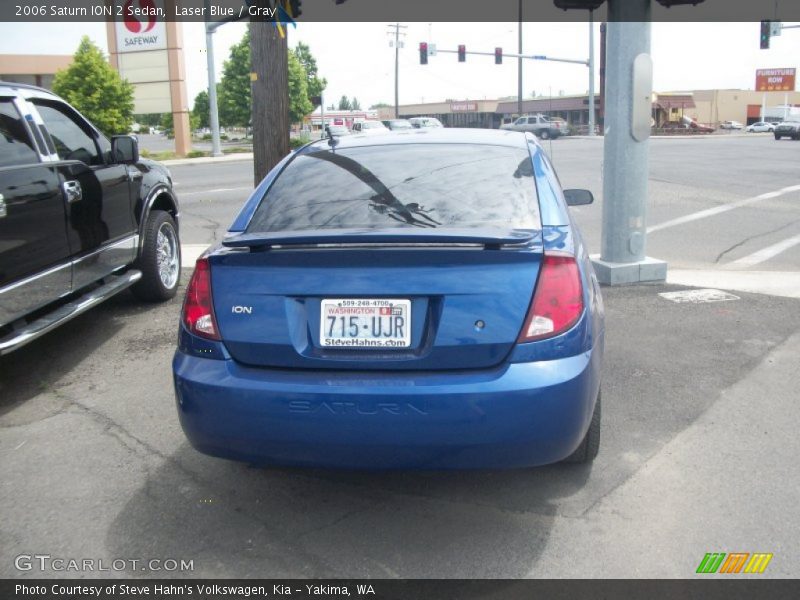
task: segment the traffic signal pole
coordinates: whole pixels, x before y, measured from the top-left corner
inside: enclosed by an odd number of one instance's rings
[[[211,130],[212,140],[212,156],[217,157],[222,157],[219,123],[215,68],[214,60],[213,35],[218,27],[224,23],[213,23],[208,21],[205,23],[207,54],[208,86],[209,110],[209,125]],[[210,15],[210,0],[205,0],[206,15]]]
[[[666,279],[667,263],[646,256],[649,137],[652,109],[652,63],[650,55],[651,25],[651,0],[609,0],[608,7],[606,74],[606,103],[603,178],[603,226],[601,240],[601,255],[591,257],[600,283],[612,285],[662,281]]]

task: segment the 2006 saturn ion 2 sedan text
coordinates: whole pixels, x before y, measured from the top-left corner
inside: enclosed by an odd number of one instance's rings
[[[589,462],[597,455],[600,431],[600,388],[604,327],[601,293],[584,244],[566,205],[591,203],[590,191],[563,189],[546,155],[530,133],[481,130],[422,129],[376,136],[352,136],[316,141],[287,156],[254,191],[222,243],[200,256],[187,290],[173,370],[180,422],[190,442],[203,453],[263,465],[301,465],[346,468],[493,468],[534,466],[560,461]]]

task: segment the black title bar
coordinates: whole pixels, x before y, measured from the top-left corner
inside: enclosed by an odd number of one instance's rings
[[[305,600],[475,600],[479,599],[526,600],[545,597],[549,600],[587,600],[635,598],[673,598],[713,600],[733,600],[759,598],[797,598],[800,594],[800,580],[773,580],[732,576],[726,579],[658,580],[429,580],[296,580],[178,579],[172,580],[122,579],[0,580],[0,597],[4,600],[119,600],[124,599],[149,600],[242,600],[254,598]]]
[[[263,0],[248,2],[244,0],[210,0],[210,10],[204,0],[3,0],[0,4],[0,22],[97,22],[129,19],[148,20],[153,5],[159,8],[159,19],[171,21],[216,21],[264,16],[263,8],[275,7],[275,0]],[[300,4],[301,13],[296,19],[297,23],[308,22],[517,22],[519,17],[519,0],[341,0],[303,0]],[[699,5],[677,4],[668,8],[653,0],[651,21],[660,22],[758,22],[764,19],[800,22],[800,0],[702,0]],[[576,9],[564,10],[556,6],[555,0],[522,0],[523,20],[527,22],[546,22],[587,21],[587,10]],[[595,21],[607,20],[608,2],[626,2],[630,0],[606,0],[594,12]],[[592,6],[598,3],[576,1],[560,4],[564,6]]]

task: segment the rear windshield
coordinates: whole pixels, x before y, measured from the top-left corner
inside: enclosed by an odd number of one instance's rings
[[[528,229],[540,229],[539,212],[530,156],[526,149],[497,146],[457,144],[399,144],[332,150],[317,150],[297,156],[277,178],[256,210],[247,229],[250,233],[316,229],[410,227],[445,228],[494,227]]]

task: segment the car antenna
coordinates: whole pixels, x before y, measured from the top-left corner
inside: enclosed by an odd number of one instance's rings
[[[552,140],[553,136],[551,131],[549,136],[550,156],[550,160],[555,164],[553,153],[553,149]],[[549,92],[549,119],[552,119],[552,88],[550,85]],[[549,123],[548,128],[549,130]]]
[[[335,151],[335,147],[339,143],[338,139],[331,133],[330,126],[325,125],[325,130],[328,137],[328,144],[331,148],[331,149]]]

